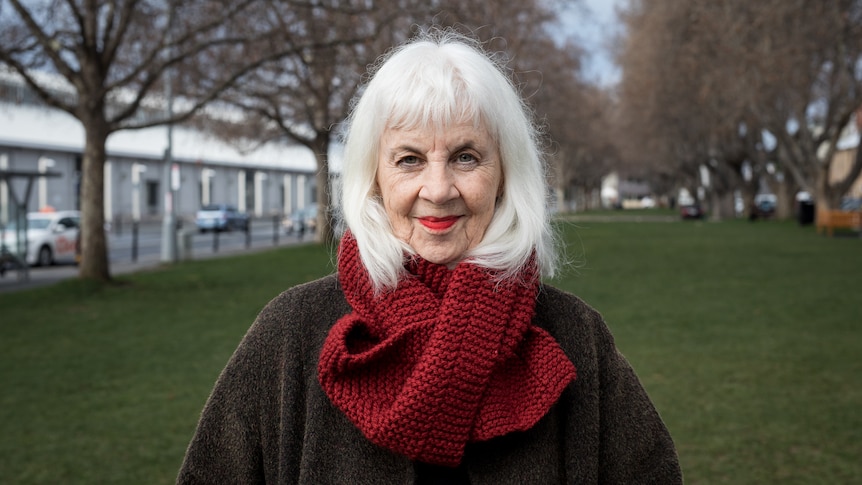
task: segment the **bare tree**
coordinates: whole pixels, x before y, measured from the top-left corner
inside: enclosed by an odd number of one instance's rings
[[[422,7],[408,3],[384,2],[372,5],[367,2],[334,1],[275,6],[272,11],[280,27],[277,41],[287,45],[300,45],[305,37],[313,36],[318,42],[297,50],[295,54],[270,62],[243,77],[242,81],[221,95],[222,99],[249,114],[241,124],[222,125],[217,128],[223,136],[255,143],[281,138],[287,138],[310,149],[315,156],[317,168],[316,176],[318,215],[316,237],[319,242],[331,243],[335,235],[332,228],[330,151],[338,136],[338,127],[348,114],[351,99],[355,96],[367,67],[388,48],[406,39],[410,32],[411,12],[419,12]]]
[[[619,58],[624,70],[621,98],[633,136],[627,154],[638,153],[673,161],[674,171],[687,172],[700,165],[712,171],[715,191],[742,190],[751,212],[758,179],[776,162],[799,186],[816,194],[819,205],[832,206],[858,176],[862,166],[857,164],[845,180],[830,184],[827,175],[838,139],[862,101],[862,76],[857,68],[860,58],[860,1],[819,2],[814,0],[749,2],[745,0],[693,0],[685,3],[668,0],[643,0],[635,3],[626,18],[629,36]]]
[[[560,64],[565,57],[559,54],[557,63],[549,63],[544,71],[546,83],[537,95],[536,103],[544,112],[552,144],[551,155],[553,180],[557,195],[557,207],[564,211],[572,201],[579,210],[590,209],[598,198],[603,177],[619,168],[619,156],[614,137],[613,121],[617,108],[608,92],[601,88],[581,82],[578,53],[575,58],[569,59],[569,70]]]
[[[2,0],[0,4],[0,62],[18,72],[47,105],[68,112],[82,123],[86,138],[83,156],[81,194],[82,224],[82,260],[79,273],[82,278],[106,281],[111,280],[104,231],[103,192],[107,137],[118,130],[140,128],[185,120],[231,85],[243,74],[269,60],[296,50],[297,46],[272,42],[271,32],[276,28],[265,11],[267,3],[250,1],[221,2],[202,0],[119,0],[98,2],[66,0],[30,2]],[[164,98],[159,109],[148,108],[144,101],[161,95],[168,69],[177,72],[170,90],[183,101],[172,114],[164,110]],[[73,96],[60,95],[33,74],[39,71],[51,71],[66,80],[74,92]]]
[[[538,2],[510,2],[499,0],[478,3],[448,2],[423,2],[404,0],[375,3],[343,1],[318,2],[303,8],[297,5],[278,13],[285,43],[296,43],[292,38],[312,31],[323,44],[299,50],[296,55],[285,57],[249,74],[222,97],[251,114],[241,125],[221,126],[222,133],[246,141],[286,137],[312,149],[317,161],[318,240],[329,243],[333,236],[332,227],[329,152],[337,136],[338,125],[347,117],[351,100],[361,88],[361,77],[376,58],[388,49],[402,42],[419,28],[448,27],[462,31],[484,42],[489,50],[499,52],[510,60],[510,67],[521,76],[525,92],[532,93],[540,89],[542,77],[536,74],[559,52],[549,42],[547,24],[554,16]]]
[[[668,0],[641,1],[625,17],[628,27],[628,37],[619,54],[624,73],[620,91],[621,107],[620,129],[631,136],[621,137],[624,155],[633,164],[664,179],[677,180],[669,188],[696,188],[700,183],[702,169],[709,170],[713,217],[722,217],[724,204],[718,203],[737,187],[741,164],[745,162],[745,155],[740,153],[740,138],[738,105],[731,89],[714,89],[736,85],[724,78],[725,72],[716,68],[722,55],[712,47],[712,34],[718,30],[713,19],[700,16],[699,2],[675,2]]]
[[[862,2],[853,0],[780,2],[773,0],[759,5],[762,9],[753,51],[757,53],[755,64],[761,84],[757,86],[759,94],[756,105],[756,116],[777,140],[782,166],[802,188],[813,194],[818,205],[827,209],[835,206],[862,171],[862,156],[857,156],[853,167],[844,179],[832,182],[829,178],[832,163],[842,131],[847,127],[862,104],[862,71],[858,68],[862,57]]]

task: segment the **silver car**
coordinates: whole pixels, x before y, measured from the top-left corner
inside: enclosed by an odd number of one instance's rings
[[[235,207],[223,204],[215,204],[202,207],[196,214],[196,225],[199,232],[241,230],[246,232],[249,228],[249,216],[243,212],[239,212]]]

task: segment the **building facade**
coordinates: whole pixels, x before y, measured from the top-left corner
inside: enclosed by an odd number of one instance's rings
[[[107,161],[105,165],[104,205],[106,221],[124,221],[158,219],[173,205],[178,218],[190,220],[199,208],[210,203],[231,204],[255,217],[289,214],[314,202],[316,198],[316,161],[311,151],[301,145],[279,142],[243,147],[185,126],[161,127],[115,132],[107,140]],[[37,177],[26,199],[26,206],[30,212],[52,207],[57,210],[79,209],[84,130],[80,122],[65,112],[44,106],[18,79],[8,74],[0,77],[0,171],[50,172],[59,176]],[[26,196],[26,179],[13,179],[0,182],[0,224],[5,224],[15,207],[14,200]]]

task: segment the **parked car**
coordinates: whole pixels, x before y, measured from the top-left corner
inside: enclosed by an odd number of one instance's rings
[[[314,232],[316,228],[318,207],[317,204],[310,204],[309,206],[295,211],[282,219],[282,225],[286,234],[302,234],[305,232]]]
[[[753,213],[750,217],[754,218],[770,218],[774,217],[777,205],[777,197],[773,194],[763,193],[765,194],[759,194],[755,196]]]
[[[223,204],[213,204],[202,207],[196,214],[195,222],[199,232],[214,231],[248,230],[250,222],[248,214],[238,211],[234,206]]]
[[[27,221],[26,231],[22,228],[18,228],[16,221],[11,221],[2,229],[2,244],[3,264],[7,264],[14,258],[23,258],[29,266],[49,266],[56,263],[63,262],[72,263],[76,262],[77,244],[80,225],[80,213],[76,211],[29,212],[26,217]],[[21,245],[20,237],[26,238],[26,242]],[[26,255],[23,253],[26,246]]]
[[[705,215],[703,210],[699,204],[689,204],[680,206],[680,214],[683,219],[703,219]]]

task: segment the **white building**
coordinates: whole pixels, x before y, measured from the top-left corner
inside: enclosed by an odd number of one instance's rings
[[[190,220],[201,206],[211,203],[227,203],[258,217],[276,214],[287,214],[311,204],[316,198],[316,162],[311,151],[301,145],[273,142],[247,151],[194,129],[175,125],[172,131],[172,164],[165,163],[169,128],[162,127],[117,132],[108,137],[105,171],[105,217],[109,221],[159,218],[165,211],[165,202],[171,179],[171,166],[175,164],[180,185],[174,206],[178,217]],[[50,206],[56,209],[78,209],[80,205],[80,176],[84,141],[84,128],[76,119],[62,111],[44,106],[20,81],[7,73],[0,78],[0,171],[57,172],[61,177],[39,177],[26,203],[31,211]],[[11,203],[10,190],[23,195],[26,180],[13,180],[0,183],[0,225],[8,220]]]

